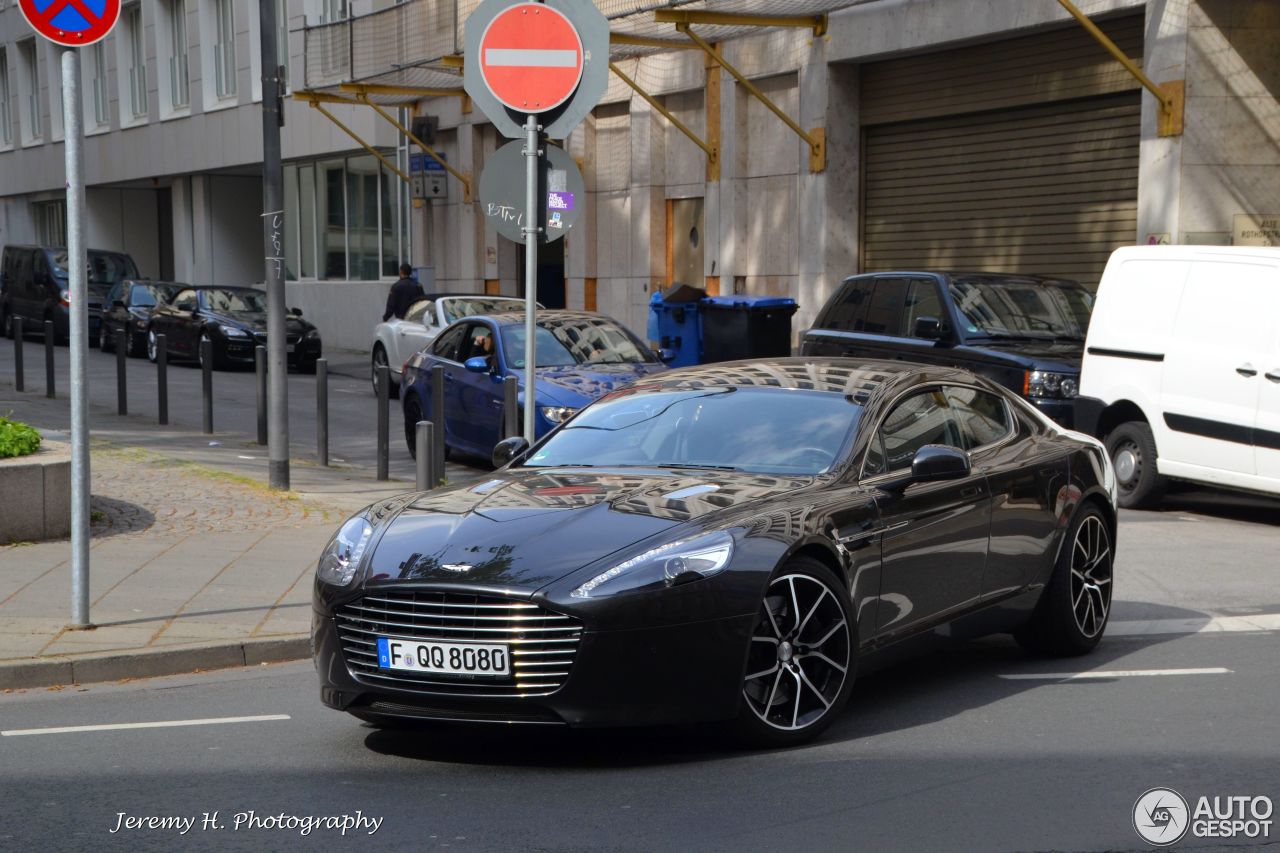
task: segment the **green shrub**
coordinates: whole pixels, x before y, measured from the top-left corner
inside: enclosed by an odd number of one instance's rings
[[[18,457],[33,453],[39,449],[41,441],[41,437],[38,431],[26,424],[0,417],[0,458]]]

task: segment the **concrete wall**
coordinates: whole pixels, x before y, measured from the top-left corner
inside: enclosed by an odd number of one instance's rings
[[[125,251],[132,256],[141,274],[153,278],[159,276],[158,220],[157,193],[151,190],[103,188],[93,188],[86,192],[86,237],[88,247]]]

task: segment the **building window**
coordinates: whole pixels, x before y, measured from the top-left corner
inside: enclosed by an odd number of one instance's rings
[[[0,145],[7,147],[11,146],[13,141],[10,113],[10,90],[8,70],[8,52],[6,48],[0,46]]]
[[[226,98],[234,96],[237,90],[236,82],[235,33],[232,0],[215,0],[215,23],[216,29],[214,45],[215,91],[218,98]]]
[[[49,68],[51,109],[50,121],[51,127],[51,137],[53,141],[59,141],[64,137],[65,105],[65,96],[62,78],[61,55],[61,50],[50,43],[45,67]]]
[[[56,201],[33,203],[33,211],[39,241],[42,245],[62,247],[66,245],[66,203],[64,199]]]
[[[37,54],[35,40],[29,39],[19,43],[19,61],[20,83],[24,91],[25,105],[23,128],[23,141],[28,144],[41,140],[43,136],[42,119],[39,98],[39,84]]]
[[[93,118],[97,127],[106,127],[110,122],[108,93],[107,88],[107,76],[105,42],[100,40],[91,47],[90,55],[92,72],[92,80]]]
[[[175,110],[188,106],[190,97],[189,88],[188,48],[186,24],[186,0],[171,0],[168,4],[169,26],[169,77],[170,107]]]
[[[290,277],[299,272],[302,278],[366,280],[395,277],[399,263],[408,256],[408,193],[402,190],[402,181],[369,154],[341,159],[285,166],[286,248]]]
[[[125,9],[123,17],[124,31],[129,53],[129,99],[131,114],[135,119],[145,118],[148,110],[147,103],[146,61],[143,39],[143,31],[141,5],[136,4]]]
[[[321,0],[321,24],[331,23],[344,20],[348,17],[348,5],[347,0]]]

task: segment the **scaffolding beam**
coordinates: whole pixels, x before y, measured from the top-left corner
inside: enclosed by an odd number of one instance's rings
[[[1082,27],[1128,71],[1138,82],[1156,97],[1159,108],[1157,132],[1159,136],[1179,136],[1183,131],[1185,81],[1179,80],[1157,84],[1146,75],[1096,24],[1077,8],[1071,0],[1058,0],[1059,4],[1080,23]]]
[[[464,202],[469,204],[472,200],[472,192],[470,176],[461,172],[447,162],[433,149],[425,143],[377,104],[371,102],[365,93],[358,96],[361,102],[370,107],[405,136],[416,144],[429,156],[438,162],[448,173],[452,175],[463,185],[464,193]]]
[[[610,62],[609,66],[611,71],[638,94],[678,130],[705,152],[710,161],[714,162],[719,158],[716,148],[704,141],[682,122],[661,103],[620,69],[616,63]]]
[[[762,91],[735,67],[731,64],[710,44],[693,32],[689,24],[678,22],[675,28],[686,35],[716,63],[727,71],[754,97],[773,113],[809,146],[809,170],[815,173],[823,171],[825,167],[825,132],[823,128],[816,128],[806,131],[780,108]]]
[[[705,25],[769,27],[786,27],[811,29],[815,37],[823,36],[827,33],[828,20],[826,14],[789,16],[783,15],[765,15],[726,13],[709,11],[694,11],[659,9],[654,12],[656,22],[689,25],[697,24]]]
[[[409,177],[383,154],[362,138],[353,130],[322,106],[322,102],[330,102],[357,103],[339,98],[323,98],[317,93],[295,93],[293,98],[307,101],[311,107],[317,110],[331,122],[353,139],[391,171],[400,177],[402,181],[411,186],[412,182]]]
[[[373,84],[344,83],[338,86],[341,91],[359,95],[403,96],[411,102],[427,97],[462,97],[466,94],[461,88],[455,89]]]
[[[663,50],[697,50],[696,46],[679,41],[631,35],[623,33],[610,32],[610,44],[617,45],[655,48]]]

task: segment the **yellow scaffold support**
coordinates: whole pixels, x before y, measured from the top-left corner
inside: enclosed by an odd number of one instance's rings
[[[653,96],[643,89],[614,63],[610,62],[609,66],[611,71],[636,92],[652,107],[662,115],[678,130],[705,152],[710,162],[716,162],[718,158],[717,148],[702,139],[683,123]]]
[[[1162,137],[1182,135],[1183,130],[1185,81],[1179,80],[1156,84],[1091,20],[1078,9],[1071,0],[1058,0],[1059,4],[1080,23],[1085,30],[1096,40],[1135,78],[1156,97],[1159,107],[1157,133]]]
[[[445,161],[443,157],[431,148],[377,104],[369,100],[368,94],[362,93],[357,96],[360,102],[370,107],[384,119],[396,128],[406,137],[416,144],[429,156],[438,162],[448,173],[452,175],[463,185],[464,193],[463,201],[469,204],[472,200],[472,191],[470,175],[463,173]]]
[[[343,131],[377,159],[392,172],[398,176],[408,185],[412,183],[409,177],[383,154],[363,139],[354,131],[324,107],[322,103],[338,103],[352,105],[360,105],[357,101],[321,93],[303,91],[294,93],[292,98],[307,102],[313,108],[317,110],[336,126]]]
[[[827,33],[828,20],[826,14],[788,16],[784,15],[764,15],[698,11],[672,10],[661,9],[655,11],[655,21],[661,23],[670,23],[687,26],[695,24],[706,25],[773,27],[786,27],[811,29],[815,37],[823,36]]]
[[[732,65],[710,44],[693,32],[688,22],[676,22],[676,29],[684,34],[716,63],[727,71],[754,97],[772,112],[805,142],[809,147],[809,163],[810,171],[815,173],[823,171],[825,167],[825,128],[814,128],[806,131],[780,108],[741,72]],[[657,16],[676,13],[657,12]]]

